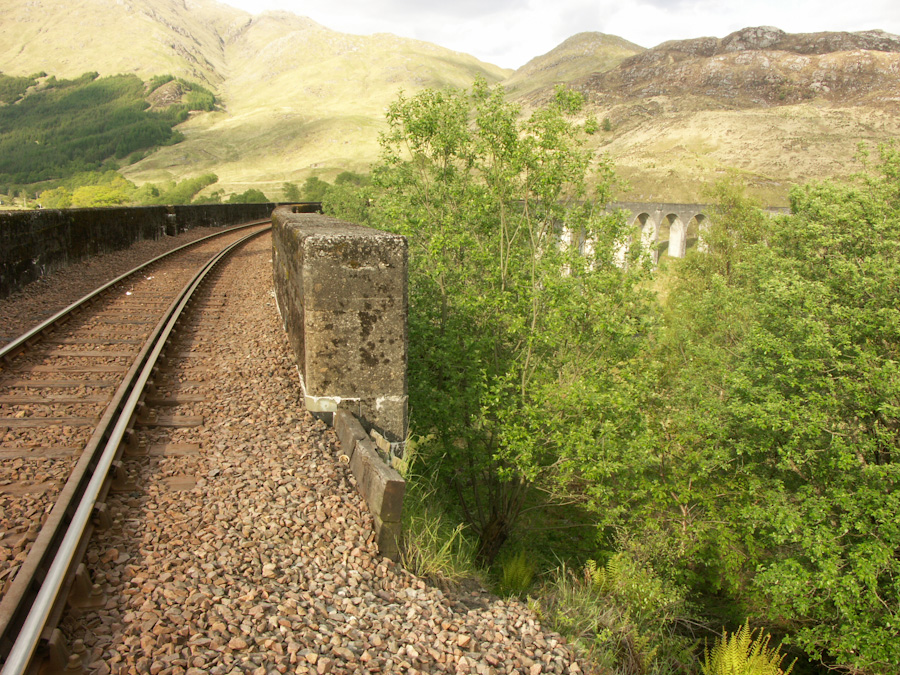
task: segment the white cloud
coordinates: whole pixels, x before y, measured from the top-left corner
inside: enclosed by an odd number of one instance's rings
[[[224,0],[229,4],[256,14],[269,9],[282,9],[310,18],[331,29],[356,34],[385,32],[435,43],[448,48],[472,54],[485,61],[505,67],[515,68],[550,50],[572,35],[586,31],[598,31],[620,36],[647,48],[668,40],[708,36],[722,37],[743,27],[769,25],[793,32],[881,29],[900,34],[900,4],[895,0],[857,0],[851,3],[824,3],[820,0],[724,0],[530,0],[333,0],[328,3],[314,3],[303,0]]]

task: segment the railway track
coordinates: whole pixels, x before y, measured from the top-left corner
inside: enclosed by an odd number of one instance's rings
[[[93,528],[107,524],[103,501],[117,475],[124,446],[135,437],[131,428],[145,413],[145,398],[154,394],[153,375],[163,355],[164,346],[191,297],[215,265],[248,239],[269,229],[258,224],[248,236],[236,228],[181,248],[117,279],[54,316],[0,350],[0,546],[0,661],[3,675],[27,672],[36,651],[58,670],[66,668],[67,650],[53,648],[59,637],[54,630],[65,605],[91,605],[97,590],[80,563]],[[160,418],[142,421],[160,425]],[[178,404],[177,394],[167,403]]]

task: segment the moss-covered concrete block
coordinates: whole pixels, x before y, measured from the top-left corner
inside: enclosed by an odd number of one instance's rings
[[[394,443],[405,439],[407,424],[407,243],[404,237],[315,214],[297,213],[290,207],[279,207],[273,214],[273,269],[278,306],[295,355],[308,410],[328,414],[344,409],[356,415],[367,429],[376,428]]]

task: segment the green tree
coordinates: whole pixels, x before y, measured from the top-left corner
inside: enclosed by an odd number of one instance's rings
[[[288,202],[297,202],[301,201],[301,195],[300,188],[295,183],[285,182],[282,186],[282,192],[284,200]]]
[[[70,204],[74,207],[100,207],[127,204],[130,200],[130,192],[126,185],[108,183],[100,185],[82,186],[73,191]]]
[[[366,174],[362,174],[350,171],[344,171],[336,176],[334,184],[336,186],[347,186],[364,187],[371,184],[371,177]]]
[[[330,186],[328,182],[322,180],[315,176],[310,176],[305,181],[302,188],[302,196],[303,200],[313,202],[321,202]]]
[[[42,207],[53,209],[69,208],[72,204],[72,195],[65,187],[58,187],[53,189],[43,191],[39,197]]]
[[[251,188],[242,193],[236,193],[229,196],[227,203],[267,203],[269,200],[260,190]]]
[[[334,185],[328,186],[321,199],[324,213],[335,216],[348,221],[364,224],[369,222],[369,207],[372,197],[371,177],[367,175],[346,171],[336,177]]]
[[[591,462],[603,444],[616,444],[635,418],[629,406],[618,407],[620,370],[639,348],[645,300],[634,289],[642,268],[621,269],[614,264],[614,251],[624,238],[623,220],[604,211],[612,179],[610,165],[602,160],[588,185],[592,157],[581,148],[582,134],[596,127],[574,122],[581,109],[581,96],[561,90],[549,106],[523,120],[517,107],[505,101],[502,91],[478,82],[471,91],[425,91],[409,99],[402,96],[388,108],[388,131],[382,138],[382,162],[374,174],[372,224],[401,231],[410,241],[410,402],[414,432],[430,440],[421,447],[455,491],[464,514],[480,541],[479,554],[490,562],[512,530],[531,485],[560,493],[576,482],[581,465]]]
[[[216,190],[207,195],[194,198],[191,202],[193,204],[218,204],[222,203],[223,190]]]
[[[190,204],[196,195],[205,188],[216,183],[219,178],[214,174],[210,173],[199,176],[193,178],[185,179],[177,183],[172,183],[164,189],[159,191],[159,196],[155,198],[153,203],[160,204]]]
[[[678,266],[653,364],[658,374],[657,395],[648,407],[650,442],[630,454],[615,480],[628,499],[627,510],[613,494],[604,495],[610,510],[620,512],[619,524],[642,542],[664,542],[681,569],[668,568],[702,590],[725,592],[745,610],[778,622],[811,656],[860,673],[888,673],[900,662],[900,526],[895,515],[900,509],[896,455],[900,442],[900,255],[900,152],[893,145],[880,148],[879,164],[850,183],[817,182],[792,191],[792,216],[769,219],[728,186],[719,190],[724,206],[707,235],[707,252],[690,253]]]

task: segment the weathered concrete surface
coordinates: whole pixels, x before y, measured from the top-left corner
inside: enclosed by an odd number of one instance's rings
[[[279,207],[273,214],[273,270],[278,307],[296,357],[308,410],[328,414],[341,409],[354,413],[367,429],[375,428],[393,442],[403,442],[407,427],[407,243],[404,237],[313,214],[297,213],[290,207]]]
[[[375,445],[354,416],[345,410],[340,410],[334,414],[334,427],[339,439],[342,454],[341,461],[346,461],[356,481],[359,490],[375,520],[376,542],[382,554],[394,560],[398,559],[401,530],[402,509],[406,485],[401,475],[384,461],[377,451]]]

